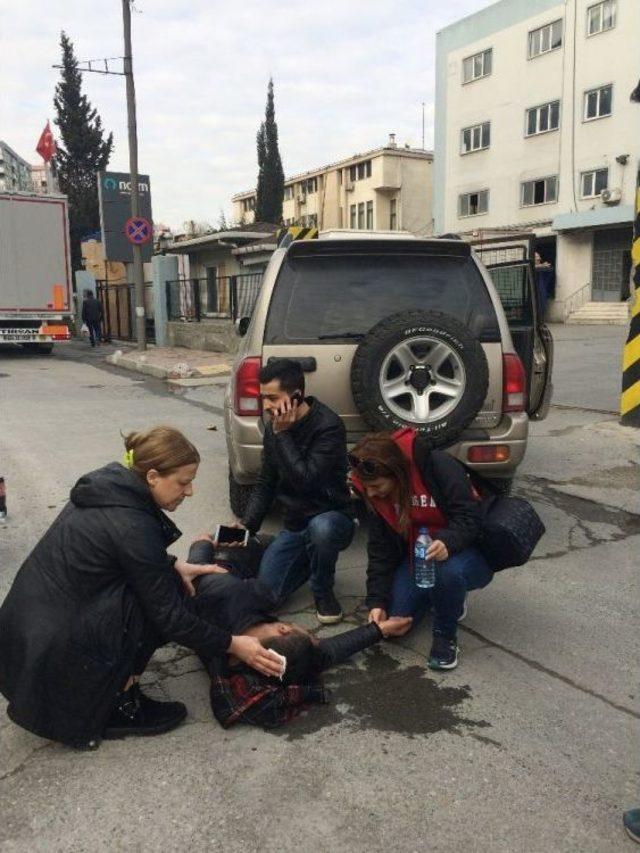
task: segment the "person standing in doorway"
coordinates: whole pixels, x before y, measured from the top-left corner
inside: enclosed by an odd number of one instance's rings
[[[82,306],[82,320],[86,325],[89,331],[91,346],[94,347],[101,342],[101,324],[103,317],[103,311],[101,302],[95,296],[91,290],[85,290]]]

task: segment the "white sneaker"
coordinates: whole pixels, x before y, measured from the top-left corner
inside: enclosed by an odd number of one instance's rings
[[[466,595],[464,600],[462,613],[461,614],[457,621],[459,623],[465,620],[468,610],[468,595]]]

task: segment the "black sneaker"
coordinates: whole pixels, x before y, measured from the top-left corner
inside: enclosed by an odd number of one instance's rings
[[[340,622],[343,617],[342,609],[332,590],[331,589],[319,596],[315,596],[315,601],[318,621],[323,624],[332,624]]]
[[[112,739],[121,738],[131,735],[155,735],[165,733],[177,727],[185,718],[187,714],[187,707],[181,702],[162,702],[152,699],[141,692],[139,687],[136,683],[128,690],[120,694],[118,702],[108,721],[103,734],[103,739]]]
[[[440,634],[434,634],[428,664],[429,668],[435,670],[449,670],[455,668],[458,663],[458,652],[457,641],[455,637],[450,639]]]

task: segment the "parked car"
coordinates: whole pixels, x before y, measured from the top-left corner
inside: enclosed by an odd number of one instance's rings
[[[314,240],[295,241],[276,250],[269,262],[250,323],[244,322],[244,334],[225,399],[225,425],[228,453],[231,510],[241,516],[260,468],[264,428],[259,393],[258,372],[271,359],[286,357],[302,362],[308,391],[341,415],[351,445],[367,432],[410,425],[506,490],[526,452],[529,417],[544,418],[551,398],[552,337],[539,318],[530,258],[499,264],[488,270],[468,243],[457,239],[422,239],[396,234],[329,232]]]

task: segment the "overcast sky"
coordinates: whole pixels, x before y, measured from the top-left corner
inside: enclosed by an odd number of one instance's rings
[[[255,0],[137,0],[133,19],[134,59],[138,104],[140,171],[151,175],[154,219],[178,228],[187,218],[217,224],[221,208],[230,217],[232,193],[254,187],[257,173],[255,135],[264,114],[268,77],[274,78],[281,155],[287,176],[382,145],[393,131],[399,144],[422,145],[421,103],[426,102],[426,148],[433,146],[434,55],[436,30],[489,4],[488,0],[394,0],[326,0],[301,4]],[[26,159],[40,162],[34,148],[47,118],[54,119],[52,97],[59,72],[50,67],[59,60],[59,32],[63,28],[73,40],[78,60],[122,55],[121,0],[88,3],[75,0],[8,0],[0,3],[0,137]],[[85,74],[85,92],[102,117],[104,126],[114,132],[115,146],[109,168],[128,172],[124,78]]]

